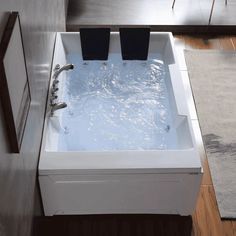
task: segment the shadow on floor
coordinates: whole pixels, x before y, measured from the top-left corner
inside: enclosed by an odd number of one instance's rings
[[[147,236],[190,236],[192,228],[192,220],[191,216],[160,215],[88,215],[84,216],[64,216],[42,217],[36,217],[34,223],[33,236],[50,236],[54,235],[61,236],[90,236],[94,235],[99,236]]]

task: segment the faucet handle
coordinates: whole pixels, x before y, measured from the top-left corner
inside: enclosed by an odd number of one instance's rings
[[[59,80],[55,79],[53,82],[52,86],[53,88],[57,88],[57,86],[59,82]]]
[[[54,72],[55,71],[60,69],[60,65],[58,64],[56,64],[54,68]]]
[[[59,89],[58,87],[52,87],[51,92],[52,96],[53,94],[54,96]]]
[[[50,98],[50,105],[53,106],[55,104],[58,97],[57,95],[52,95]]]
[[[52,95],[51,95],[50,99],[57,99],[58,97],[58,96],[54,94]]]

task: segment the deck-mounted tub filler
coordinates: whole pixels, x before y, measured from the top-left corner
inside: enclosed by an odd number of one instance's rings
[[[193,122],[197,122],[196,118],[191,118],[187,103],[186,94],[174,49],[172,33],[150,33],[150,40],[147,60],[122,60],[119,32],[111,32],[109,49],[108,60],[83,60],[81,49],[80,33],[57,33],[49,95],[39,166],[39,179],[45,215],[98,214],[130,214],[134,213],[190,215],[194,212],[202,175],[201,161],[193,128]],[[58,74],[59,65],[69,64],[65,70]]]

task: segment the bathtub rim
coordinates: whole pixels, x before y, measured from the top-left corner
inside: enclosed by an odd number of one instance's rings
[[[170,150],[164,151],[160,150],[150,151],[129,151],[107,152],[88,152],[84,153],[80,152],[45,152],[41,153],[41,160],[39,164],[39,175],[58,174],[107,174],[138,173],[190,173],[194,174],[201,173],[202,169],[200,161],[198,158],[198,153],[193,149],[188,150]]]
[[[184,91],[185,91],[182,80],[181,73],[174,45],[174,39],[171,32],[151,32],[152,36],[165,35],[169,38],[169,45],[174,58],[174,63],[169,64],[169,69],[170,75],[175,73],[175,80],[172,75],[170,77],[173,89],[178,116],[182,116],[187,117],[188,123],[193,144],[192,148],[185,149],[157,150],[146,150],[142,151],[130,150],[125,151],[121,150],[115,151],[115,153],[119,155],[119,158],[116,157],[108,159],[108,156],[114,152],[108,151],[91,152],[89,151],[69,151],[65,152],[51,151],[46,151],[46,143],[47,123],[50,113],[49,100],[47,103],[47,110],[45,120],[39,164],[39,175],[58,174],[82,174],[91,173],[95,174],[104,173],[166,173],[202,173],[202,169],[199,152],[198,151],[192,125],[193,120],[197,122],[197,119],[191,119],[190,116]],[[80,34],[77,32],[57,32],[56,39],[56,44],[59,37],[64,34]],[[120,157],[120,154],[126,155],[128,154],[137,157],[127,158],[124,160]],[[139,156],[144,153],[152,156],[148,158]],[[111,32],[111,35],[119,37],[119,32]],[[95,165],[93,161],[99,163],[103,163],[103,165]],[[171,154],[176,157],[166,157],[167,154]],[[53,57],[53,67],[56,63]],[[50,88],[51,86],[52,80],[50,80]],[[169,162],[165,160],[169,158]],[[99,153],[100,158],[97,157]]]

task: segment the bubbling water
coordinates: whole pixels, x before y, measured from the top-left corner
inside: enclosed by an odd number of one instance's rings
[[[175,129],[172,129],[172,122],[169,104],[168,92],[165,81],[167,71],[163,61],[159,59],[150,59],[146,61],[121,61],[116,54],[110,55],[109,61],[83,61],[75,54],[69,54],[67,60],[75,65],[75,70],[69,73],[67,79],[62,81],[63,85],[63,96],[62,100],[68,104],[68,108],[61,110],[62,129],[59,136],[59,151],[93,151],[116,150],[139,150],[168,149],[170,136],[175,139]]]

